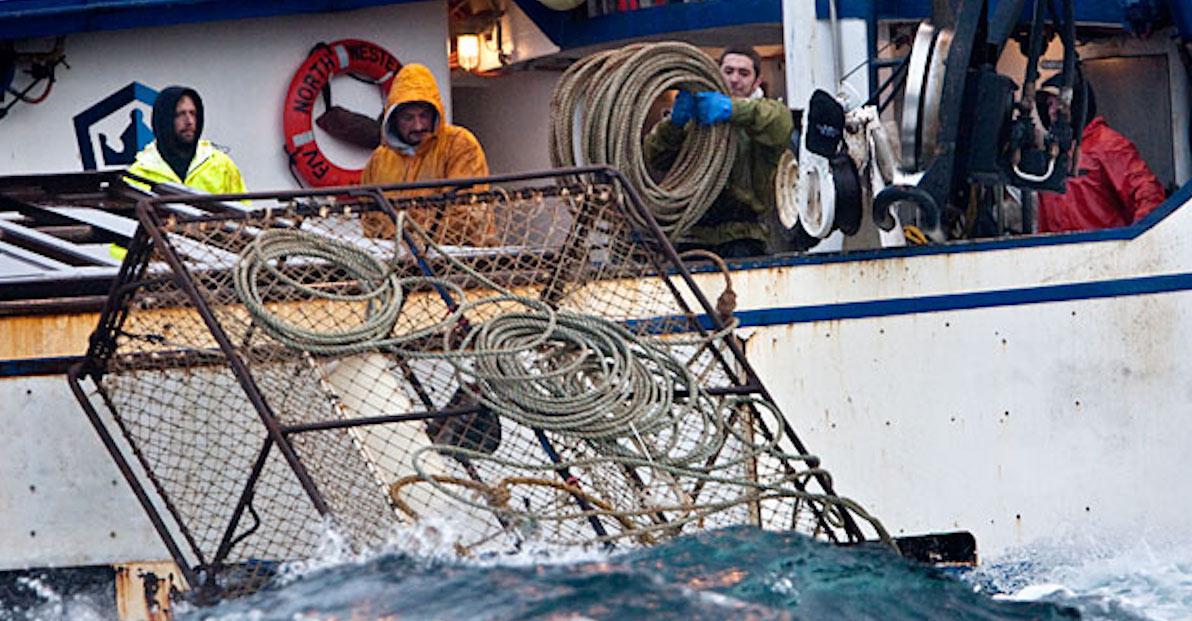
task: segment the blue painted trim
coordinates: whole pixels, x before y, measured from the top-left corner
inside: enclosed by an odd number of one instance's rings
[[[1187,0],[1170,0],[1168,4],[1171,10],[1173,19],[1177,26],[1181,36],[1184,41],[1192,41],[1192,3],[1188,3]]]
[[[932,12],[930,0],[836,0],[838,17],[866,19],[876,4],[878,19],[903,19],[916,20],[930,17]],[[1122,12],[1120,0],[1077,0],[1075,8],[1078,22],[1118,24],[1122,22]],[[827,19],[829,15],[829,0],[816,0],[817,15],[818,19]],[[1028,0],[1024,12],[1024,21],[1028,21],[1029,11],[1034,4]],[[998,4],[997,0],[990,0],[990,11]],[[1173,4],[1178,4],[1182,0],[1173,0]]]
[[[740,25],[782,22],[781,0],[705,0],[700,2],[665,5],[589,18],[584,8],[568,11],[555,11],[547,8],[537,0],[514,0],[518,5],[554,44],[565,50],[573,48],[647,36]]]
[[[83,360],[83,356],[67,356],[65,357],[53,357],[7,360],[0,360],[0,378],[37,376],[56,375],[64,375],[72,365]]]
[[[735,312],[741,327],[760,327],[824,321],[881,317],[1068,301],[1166,293],[1192,290],[1192,272],[1172,275],[1151,276],[1114,280],[957,294],[874,300],[855,302],[761,309]],[[674,315],[627,321],[633,330],[645,327],[647,332],[672,331],[677,322],[688,321],[684,316]],[[698,315],[695,320],[705,329],[714,329],[708,315]]]
[[[826,254],[782,255],[757,259],[729,260],[729,268],[733,271],[803,265],[812,265],[901,258],[947,254],[953,254],[1107,241],[1126,241],[1138,238],[1192,199],[1192,182],[1188,182],[1162,204],[1141,220],[1129,226],[1103,230],[970,241],[962,241],[922,246],[912,246]],[[692,270],[699,272],[716,271],[714,267],[708,266]]]
[[[411,2],[416,0],[35,0],[5,0],[0,3],[0,40],[62,35],[79,32],[136,28],[260,17],[349,10],[374,6]],[[781,23],[781,0],[706,0],[702,2],[674,4],[588,19],[583,9],[562,12],[549,9],[536,0],[514,0],[555,44],[565,49],[651,35],[757,23]],[[922,19],[930,15],[930,0],[837,0],[840,17],[866,19],[876,4],[879,19]],[[1117,0],[1081,0],[1077,7],[1077,19],[1088,22],[1121,23],[1121,10]],[[816,0],[820,18],[828,16],[827,0]],[[1184,7],[1177,6],[1175,11],[1182,26],[1187,22],[1179,14]]]
[[[63,35],[80,32],[126,29],[297,14],[342,11],[375,6],[408,3],[416,0],[65,0],[0,0],[0,40],[19,39]]]
[[[1192,273],[1178,274],[1005,290],[892,299],[821,305],[753,310],[736,313],[742,325],[752,327],[846,319],[854,319],[1033,304],[1155,294],[1192,290]],[[701,317],[701,321],[710,325],[710,321]]]
[[[515,4],[525,13],[540,31],[555,45],[563,48],[560,39],[565,22],[579,19],[575,12],[587,10],[582,6],[571,11],[556,11],[548,8],[536,0],[514,0]]]
[[[982,292],[874,300],[858,302],[760,309],[735,312],[741,327],[760,327],[834,320],[868,318],[1079,300],[1157,294],[1192,290],[1192,273],[1177,274]],[[73,364],[82,360],[80,356],[0,360],[0,378],[62,374]],[[646,327],[648,332],[672,332],[674,326],[688,321],[684,316],[673,315],[626,321],[626,325],[635,330]],[[714,328],[708,315],[698,315],[695,319],[705,330]]]

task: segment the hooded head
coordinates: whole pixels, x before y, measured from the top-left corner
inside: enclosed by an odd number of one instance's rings
[[[191,162],[194,156],[204,125],[204,110],[201,98],[195,90],[187,87],[171,86],[161,91],[155,101],[152,114],[152,124],[158,152],[180,179],[184,181]]]
[[[1084,79],[1083,72],[1078,68],[1076,72],[1076,78],[1073,87],[1073,97],[1071,107],[1071,114],[1073,129],[1078,136],[1081,130],[1097,115],[1096,100],[1092,85]],[[1054,112],[1057,108],[1058,99],[1063,82],[1062,73],[1057,73],[1043,83],[1036,99],[1036,104],[1040,119],[1045,128],[1050,129]]]
[[[390,91],[382,124],[382,140],[384,144],[403,153],[412,154],[417,147],[432,139],[440,132],[444,113],[442,101],[436,81],[428,68],[421,64],[410,64],[404,66],[396,76]]]

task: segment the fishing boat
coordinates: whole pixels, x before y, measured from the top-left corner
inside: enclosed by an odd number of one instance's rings
[[[923,132],[959,131],[965,120],[948,100],[971,67],[959,57],[981,49],[965,17],[973,3],[786,2],[756,0],[650,3],[630,7],[520,0],[512,2],[319,2],[283,7],[205,1],[183,10],[168,2],[26,3],[0,10],[0,80],[9,94],[0,103],[0,335],[0,402],[12,430],[0,442],[4,471],[0,567],[11,580],[48,567],[65,580],[115,584],[122,619],[153,618],[169,608],[168,593],[191,586],[175,516],[141,465],[112,458],[137,447],[95,423],[65,377],[102,342],[114,284],[131,282],[123,253],[149,241],[137,204],[175,204],[183,221],[211,203],[166,186],[149,192],[126,183],[121,171],[152,137],[146,122],[157,91],[177,82],[195,87],[207,102],[207,135],[233,157],[262,200],[317,199],[320,174],[351,174],[368,157],[313,121],[335,103],[375,117],[395,62],[426,64],[442,86],[448,116],[480,137],[494,171],[513,184],[559,176],[549,172],[550,95],[570,65],[592,53],[637,42],[681,40],[712,51],[744,42],[762,50],[768,93],[801,110],[819,88],[854,110],[889,83],[901,96],[883,114],[896,127],[904,188],[926,187]],[[984,557],[1076,532],[1108,537],[1124,532],[1180,529],[1191,502],[1180,493],[1188,437],[1185,345],[1192,343],[1184,318],[1192,309],[1187,203],[1192,197],[1188,87],[1192,11],[1175,1],[1154,32],[1141,33],[1115,0],[1076,5],[1074,44],[1109,122],[1134,141],[1170,196],[1140,221],[1114,229],[1046,235],[1033,233],[1029,192],[990,211],[994,229],[981,235],[902,200],[890,214],[941,237],[921,246],[889,239],[884,213],[866,213],[858,233],[830,235],[811,248],[727,262],[741,356],[806,447],[832,472],[832,486],[879,518],[893,536],[960,531],[971,533]],[[706,327],[715,313],[706,302],[689,308],[643,305],[621,319],[647,326],[679,308]],[[1009,43],[988,70],[1021,81],[1030,51]],[[719,294],[725,275],[708,265],[690,264],[691,289]],[[1032,4],[1019,19],[1001,1],[987,11],[1024,37]],[[375,470],[383,460],[369,441],[345,432],[345,441]],[[1062,71],[1064,46],[1058,35],[1040,54],[1040,67]],[[242,203],[221,201],[215,219],[257,222]],[[334,80],[316,70],[323,56],[363,81]],[[206,534],[226,554],[249,527]],[[226,511],[268,513],[236,489]],[[343,394],[341,365],[320,370],[323,386]],[[366,411],[368,401],[339,393],[344,408]],[[317,219],[325,203],[289,207]],[[143,438],[172,433],[147,421]],[[224,260],[213,250],[207,268]]]

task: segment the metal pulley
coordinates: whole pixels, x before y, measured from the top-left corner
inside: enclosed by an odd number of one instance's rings
[[[949,29],[941,29],[928,22],[922,22],[918,28],[908,63],[905,97],[900,128],[902,151],[902,166],[906,172],[919,172],[927,169],[937,152],[941,126],[941,104],[947,68],[947,60],[954,33]]]

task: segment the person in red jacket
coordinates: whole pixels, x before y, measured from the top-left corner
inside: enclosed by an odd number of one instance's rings
[[[1147,215],[1166,199],[1162,185],[1143,159],[1135,145],[1126,137],[1109,127],[1104,117],[1096,115],[1096,102],[1091,84],[1083,89],[1078,76],[1072,107],[1074,116],[1082,105],[1081,97],[1088,97],[1085,118],[1091,119],[1084,128],[1080,145],[1077,175],[1068,179],[1066,193],[1039,192],[1038,232],[1096,230],[1130,225]],[[1041,120],[1049,127],[1057,116],[1060,79],[1058,74],[1045,82],[1039,93],[1038,102]]]

